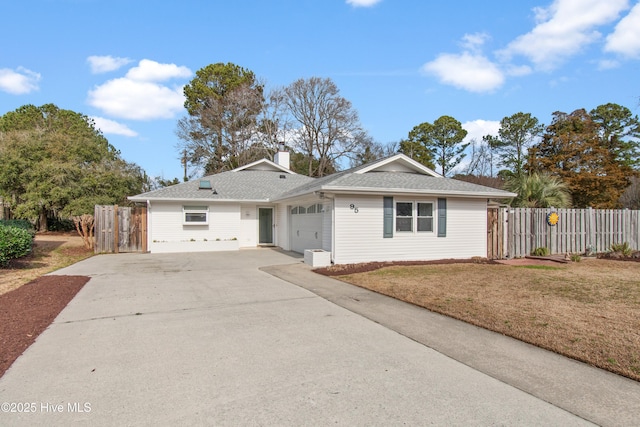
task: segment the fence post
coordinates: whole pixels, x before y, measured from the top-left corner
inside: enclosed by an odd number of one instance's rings
[[[141,230],[142,248],[142,252],[146,253],[148,251],[147,232],[148,234],[147,225],[147,207],[146,207],[142,209],[141,214]]]
[[[119,228],[118,209],[118,205],[114,205],[114,211],[113,215],[114,223],[113,227],[114,241],[114,253],[118,254],[119,252]]]

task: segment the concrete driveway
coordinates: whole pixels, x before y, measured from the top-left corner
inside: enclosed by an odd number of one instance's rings
[[[335,304],[299,286],[262,271],[260,267],[293,265],[300,270],[301,260],[273,249],[232,252],[181,254],[129,254],[96,256],[55,273],[92,276],[90,281],[36,342],[19,358],[0,381],[1,425],[215,425],[590,425],[587,420],[459,362],[390,329]],[[22,413],[5,412],[4,402],[11,403]]]

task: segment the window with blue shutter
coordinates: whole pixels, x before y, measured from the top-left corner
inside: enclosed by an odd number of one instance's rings
[[[446,237],[446,224],[447,216],[446,212],[447,208],[446,198],[438,198],[438,237]]]
[[[394,209],[393,204],[393,197],[383,197],[383,209],[384,213],[383,222],[383,238],[392,238],[393,236],[394,213],[393,210]]]

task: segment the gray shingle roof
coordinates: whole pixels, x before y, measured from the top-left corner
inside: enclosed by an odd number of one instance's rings
[[[315,191],[370,191],[380,193],[409,192],[414,193],[463,195],[479,197],[500,198],[513,197],[513,194],[502,190],[448,178],[444,178],[415,173],[387,172],[372,172],[360,174],[347,172],[333,175],[312,181],[281,195],[280,198],[286,198]]]
[[[276,198],[281,194],[305,184],[314,179],[307,176],[276,171],[252,170],[241,170],[239,171],[230,171],[163,188],[131,197],[132,201],[161,200],[199,200],[203,199],[225,201],[233,200],[244,201],[268,201]],[[199,189],[200,180],[206,180],[210,181],[212,189]],[[213,194],[214,189],[217,194]]]
[[[387,159],[320,178],[312,178],[302,175],[272,170],[245,169],[220,173],[201,178],[210,181],[212,189],[199,189],[200,179],[164,188],[130,197],[132,201],[161,200],[262,201],[275,201],[309,194],[317,191],[334,192],[370,192],[379,194],[406,193],[454,195],[473,197],[504,198],[515,197],[513,193],[497,189],[448,178],[421,173],[417,168],[416,173],[404,172],[377,171],[375,167],[364,173],[357,173],[378,163],[383,164]],[[400,162],[407,162],[407,158],[402,155],[395,155]]]

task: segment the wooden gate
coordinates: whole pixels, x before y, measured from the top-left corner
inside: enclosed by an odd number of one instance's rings
[[[95,205],[95,253],[145,252],[147,252],[147,211],[146,207],[124,207],[104,205]]]
[[[487,213],[487,259],[503,259],[505,256],[505,248],[504,241],[505,231],[504,210],[500,208],[488,208]]]

